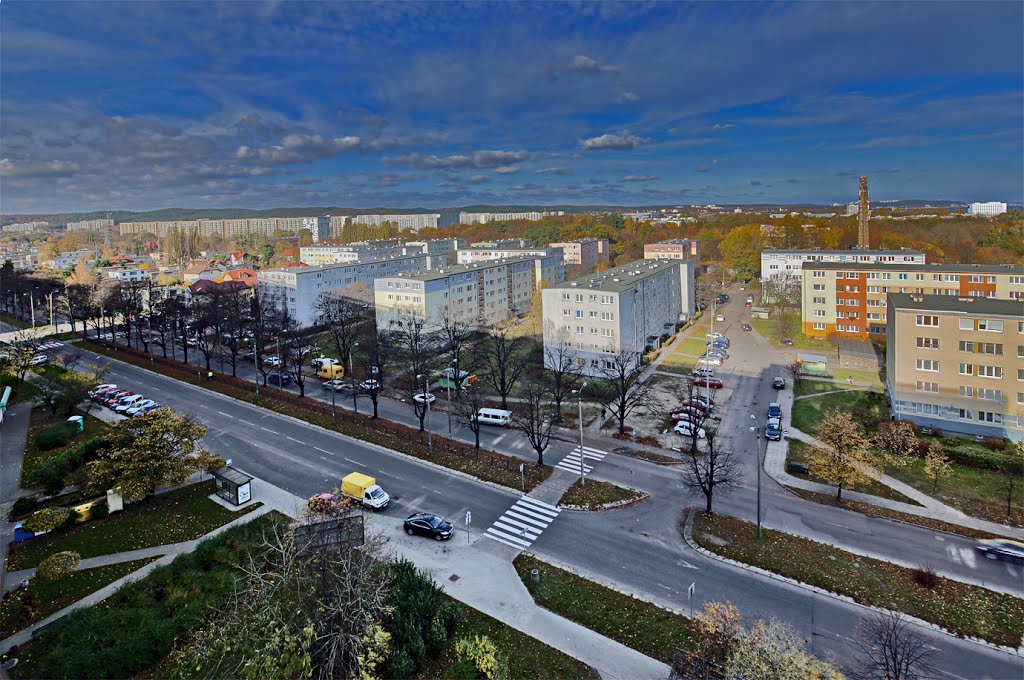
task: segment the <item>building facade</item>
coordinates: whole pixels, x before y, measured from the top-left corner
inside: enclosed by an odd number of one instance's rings
[[[369,214],[365,215],[356,215],[352,220],[353,224],[363,224],[369,226],[378,227],[387,224],[399,230],[404,230],[418,231],[424,228],[437,228],[440,214]]]
[[[174,231],[184,233],[196,230],[203,236],[228,240],[249,235],[261,235],[272,236],[278,232],[294,235],[304,228],[310,228],[311,221],[316,221],[319,229],[319,220],[325,218],[311,217],[269,217],[265,218],[176,220],[136,222],[121,222],[118,226],[120,234],[138,234],[151,233],[162,237]],[[317,232],[313,232],[315,241]]]
[[[761,281],[778,277],[789,276],[801,277],[803,264],[807,262],[835,263],[912,264],[925,264],[926,258],[923,252],[905,249],[895,250],[806,250],[784,249],[765,249],[761,255]]]
[[[546,288],[542,291],[544,348],[563,346],[576,353],[585,375],[598,375],[614,366],[614,356],[620,352],[642,352],[647,345],[658,346],[662,335],[674,332],[683,315],[684,283],[688,271],[692,282],[693,263],[667,260],[638,260],[622,266]],[[692,290],[685,295],[692,298]]]
[[[578,241],[562,242],[548,244],[553,248],[561,248],[563,252],[563,260],[565,264],[579,266],[584,273],[592,273],[599,263],[605,265],[609,264],[609,239],[584,239]]]
[[[969,210],[969,214],[973,216],[993,216],[1005,213],[1007,212],[1007,204],[1002,202],[976,202],[970,204]]]
[[[403,246],[394,245],[382,246],[375,244],[368,243],[366,244],[358,244],[300,247],[299,252],[299,261],[310,266],[322,266],[347,263],[364,262],[396,257],[409,254]]]
[[[541,212],[522,212],[488,213],[459,212],[459,224],[481,224],[499,221],[510,221],[517,220],[538,221],[544,217],[553,216],[560,216],[564,215],[564,211],[545,211]]]
[[[5,233],[25,233],[30,232],[47,227],[49,222],[43,221],[30,221],[32,222],[17,223],[4,225],[0,230]]]
[[[474,247],[456,251],[456,264],[466,264],[518,257],[536,256],[541,257],[557,257],[560,261],[564,262],[561,250],[551,247],[529,248],[492,248]]]
[[[324,217],[309,217],[301,218],[302,222],[303,228],[311,231],[313,242],[318,243],[330,239],[330,217],[322,216]]]
[[[69,231],[87,231],[105,229],[109,229],[114,227],[114,221],[111,219],[96,219],[67,223],[66,228]]]
[[[887,302],[888,332],[886,384],[894,417],[920,425],[965,434],[1021,440],[1024,436],[1024,301],[971,297],[892,293]]]
[[[884,339],[887,331],[886,295],[896,293],[1024,300],[1024,267],[1012,265],[966,265],[944,264],[917,265],[814,263],[804,262],[801,286],[801,310],[804,333],[808,336],[826,338],[834,333],[844,338],[867,338]]]
[[[699,265],[700,257],[699,241],[688,239],[670,239],[668,240],[644,245],[644,259],[659,259],[692,260]]]

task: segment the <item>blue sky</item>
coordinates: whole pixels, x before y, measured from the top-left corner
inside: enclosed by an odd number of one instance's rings
[[[178,207],[375,206],[436,208],[475,203],[540,204],[680,204],[714,202],[825,202],[854,200],[858,175],[869,175],[873,199],[920,198],[1021,201],[1024,190],[1024,4],[1019,2],[611,3],[386,3],[15,2],[0,6],[0,211],[7,213]]]

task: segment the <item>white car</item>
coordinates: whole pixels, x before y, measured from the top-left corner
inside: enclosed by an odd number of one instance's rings
[[[125,413],[128,409],[133,407],[146,400],[142,395],[137,394],[126,397],[121,400],[115,405],[113,410],[118,413]]]
[[[708,338],[715,339],[723,338],[727,337],[722,333],[718,332],[713,332],[706,334],[707,339]]]
[[[91,397],[105,391],[116,390],[118,385],[114,384],[101,384],[90,390],[88,394]]]
[[[710,356],[712,357],[703,358],[698,360],[697,364],[701,366],[721,366],[723,362],[721,358],[716,356]]]
[[[151,399],[144,399],[133,404],[124,410],[125,415],[134,416],[151,406],[157,403]]]
[[[368,391],[377,390],[381,388],[380,382],[374,379],[369,379],[359,383],[359,387],[364,390]]]
[[[693,426],[691,423],[684,421],[679,421],[674,428],[674,432],[679,435],[690,437],[693,436]],[[698,439],[706,439],[706,431],[702,428],[697,427],[696,431]]]
[[[279,357],[275,355],[270,356],[263,357],[263,364],[266,366],[277,367],[281,366],[281,361]]]
[[[427,393],[425,394],[421,393],[413,396],[413,400],[420,404],[425,403],[429,404],[434,402],[436,398],[433,394]]]
[[[49,357],[44,354],[38,354],[31,359],[29,363],[30,366],[34,366],[43,365],[49,363]]]
[[[348,388],[349,384],[348,382],[341,379],[334,379],[323,382],[323,388],[332,390],[336,392]]]
[[[725,318],[723,314],[717,314],[715,318],[716,323],[717,322],[724,322]]]

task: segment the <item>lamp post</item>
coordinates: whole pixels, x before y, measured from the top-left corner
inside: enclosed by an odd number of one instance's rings
[[[424,386],[423,399],[426,410],[426,427],[428,434],[428,450],[432,455],[432,439],[431,420],[430,415],[431,411],[430,406],[429,380],[429,376],[425,374],[418,374],[416,379],[423,378],[424,380]]]
[[[454,366],[455,360],[453,359],[450,363],[451,365],[449,369],[450,373],[448,382],[447,383],[447,389],[446,406],[448,418],[448,437],[450,441],[453,435],[452,434],[451,403],[451,393],[452,375],[454,375],[454,379],[458,380],[460,377]]]
[[[53,291],[48,293],[49,307],[49,312],[51,331],[56,331],[56,328],[54,324],[53,303]]]
[[[575,390],[578,396],[578,416],[580,435],[580,478],[581,486],[585,486],[585,471],[583,459],[584,453],[583,425],[582,406],[582,397],[583,389],[587,386],[588,382],[583,382],[578,390]]]
[[[757,469],[757,533],[759,541],[762,537],[761,502],[761,458],[760,453],[761,427],[756,425],[756,418],[752,413],[750,417],[755,424],[750,430],[755,433],[756,441],[755,450]]]
[[[28,294],[30,299],[31,319],[31,324],[34,329],[35,326],[34,301],[34,292],[30,292]],[[36,289],[33,287],[33,291]]]
[[[348,353],[350,378],[353,402],[354,413],[358,414],[357,394],[355,381],[354,368],[352,353],[353,349],[360,344],[356,341],[349,349]]]

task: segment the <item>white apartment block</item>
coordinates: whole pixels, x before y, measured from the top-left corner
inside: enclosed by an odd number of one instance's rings
[[[76,222],[71,222],[67,223],[66,227],[68,231],[86,231],[113,228],[115,222],[111,219],[95,219]]]
[[[318,320],[318,303],[322,296],[329,293],[343,293],[359,283],[372,292],[376,278],[425,272],[430,266],[430,255],[410,255],[371,262],[333,265],[314,267],[295,267],[260,270],[258,274],[258,285],[259,293],[273,300],[278,308],[284,310],[302,327],[314,326]]]
[[[456,251],[456,264],[465,264],[517,257],[531,256],[548,257],[557,257],[564,262],[561,250],[551,247],[529,248],[469,248]]]
[[[105,279],[111,279],[123,282],[145,281],[151,278],[149,272],[136,266],[112,266],[100,268],[100,276]]]
[[[81,261],[89,263],[96,262],[98,251],[90,249],[82,249],[77,251],[71,251],[61,252],[57,257],[40,262],[42,266],[52,269],[65,269],[71,266],[75,266]]]
[[[229,239],[255,234],[271,236],[276,232],[282,232],[286,234],[297,234],[302,228],[309,228],[306,224],[306,220],[320,220],[315,217],[270,217],[266,218],[177,220],[140,222],[121,222],[118,227],[121,234],[134,234],[151,233],[162,237],[173,231],[183,232],[198,230],[200,235],[216,238]]]
[[[562,249],[565,264],[579,266],[584,273],[591,273],[599,263],[608,264],[610,255],[608,239],[585,239],[577,241],[554,243],[549,244],[549,247]]]
[[[684,299],[693,307],[693,261],[640,260],[542,290],[544,342],[546,348],[562,345],[573,349],[582,361],[583,371],[589,375],[600,375],[602,370],[611,368],[611,357],[621,351],[642,353],[646,345],[659,346],[661,335],[674,333],[677,324],[684,319]]]
[[[537,284],[537,258],[520,257],[504,260],[486,261],[436,270],[419,274],[379,278],[374,281],[374,298],[378,328],[397,328],[410,321],[423,322],[428,333],[441,330],[445,316],[476,330],[503,323],[529,312]]]
[[[4,225],[0,231],[7,233],[32,232],[38,229],[45,228],[49,223],[45,221],[30,221],[32,222],[18,223]]]
[[[517,220],[538,221],[544,217],[553,216],[560,216],[564,215],[564,211],[549,211],[535,212],[480,213],[466,212],[459,212],[459,224],[483,224],[492,222]]]
[[[380,246],[373,244],[350,244],[344,245],[299,247],[299,261],[304,264],[312,266],[322,266],[347,263],[365,262],[397,257],[402,255],[419,253],[419,249],[407,249],[400,245]]]
[[[317,243],[324,241],[330,238],[330,217],[307,217],[301,218],[302,222],[302,227],[311,231],[313,242]]]
[[[446,239],[432,239],[421,241],[410,241],[405,243],[406,248],[419,248],[421,252],[434,256],[437,256],[439,264],[436,266],[446,266],[453,263],[457,251],[466,247],[466,240],[457,238],[450,238]]]
[[[387,224],[399,230],[407,230],[418,231],[424,228],[437,228],[440,214],[370,214],[368,215],[357,215],[352,219],[353,224],[362,224],[377,227]]]
[[[973,216],[993,216],[1005,213],[1007,212],[1007,204],[1002,202],[975,202],[970,204],[969,210],[969,214]]]
[[[803,262],[817,263],[884,264],[904,265],[909,264],[925,264],[926,258],[923,252],[908,249],[892,250],[832,250],[766,249],[761,252],[761,281],[791,274],[799,280],[802,276]]]

